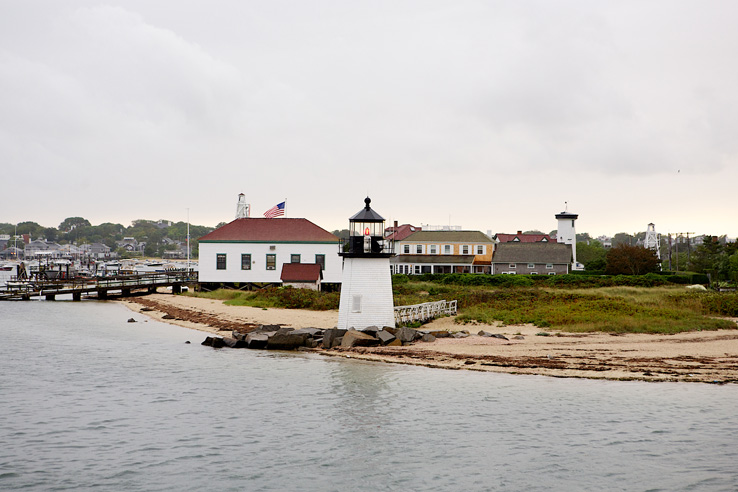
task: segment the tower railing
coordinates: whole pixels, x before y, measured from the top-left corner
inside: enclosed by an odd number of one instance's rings
[[[394,241],[389,240],[385,239],[380,239],[376,237],[372,237],[372,239],[375,243],[379,243],[380,248],[379,251],[372,251],[374,252],[384,254],[395,254],[394,245]],[[344,253],[348,253],[351,251],[352,241],[352,237],[348,237],[350,238],[339,239],[338,244],[338,250],[339,254]]]

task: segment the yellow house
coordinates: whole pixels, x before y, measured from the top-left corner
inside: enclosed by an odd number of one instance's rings
[[[396,256],[390,261],[392,273],[414,274],[437,273],[491,273],[491,261],[495,242],[480,231],[424,231],[420,230],[399,241],[394,243]]]

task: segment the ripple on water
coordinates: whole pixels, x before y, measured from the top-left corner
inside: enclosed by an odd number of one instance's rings
[[[194,332],[154,322],[127,325],[128,310],[112,303],[41,303],[3,305],[15,328],[44,329],[43,343],[23,344],[23,330],[0,328],[4,343],[0,347],[0,432],[0,489],[57,490],[393,490],[626,490],[636,482],[643,490],[732,490],[738,488],[737,426],[734,416],[738,395],[734,386],[600,382],[440,370],[317,357],[313,355],[222,350],[180,343]]]

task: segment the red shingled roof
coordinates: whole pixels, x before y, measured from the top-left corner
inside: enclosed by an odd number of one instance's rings
[[[537,242],[551,242],[553,241],[548,234],[522,234],[524,233],[513,234],[497,233],[494,238],[501,242],[501,243],[512,242],[530,243]],[[517,238],[517,241],[514,239]]]
[[[302,218],[239,218],[229,223],[200,238],[200,242],[242,241],[261,242],[314,242],[337,243],[338,239],[336,236],[306,219]]]
[[[316,282],[323,277],[320,264],[294,263],[284,263],[282,267],[282,271],[280,277],[283,282]]]
[[[404,239],[410,235],[423,229],[420,227],[416,227],[410,224],[404,224],[397,227],[392,226],[385,229],[385,239],[390,240],[399,241]]]

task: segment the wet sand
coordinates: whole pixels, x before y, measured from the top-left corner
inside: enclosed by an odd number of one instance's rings
[[[423,326],[423,330],[469,331],[471,335],[466,338],[438,338],[430,343],[417,342],[410,346],[320,350],[315,350],[326,355],[348,357],[392,363],[420,365],[429,367],[551,376],[622,380],[709,382],[714,383],[738,383],[738,329],[730,330],[691,332],[672,335],[631,334],[617,335],[599,333],[587,334],[569,333],[527,325],[504,326],[455,324],[453,318],[441,318]],[[222,301],[166,294],[155,294],[141,297],[126,298],[122,302],[132,309],[162,321],[205,332],[226,334],[235,328],[272,324],[295,328],[311,327],[332,328],[337,325],[338,311],[318,311],[226,306]],[[508,340],[478,336],[480,330],[506,336]]]

